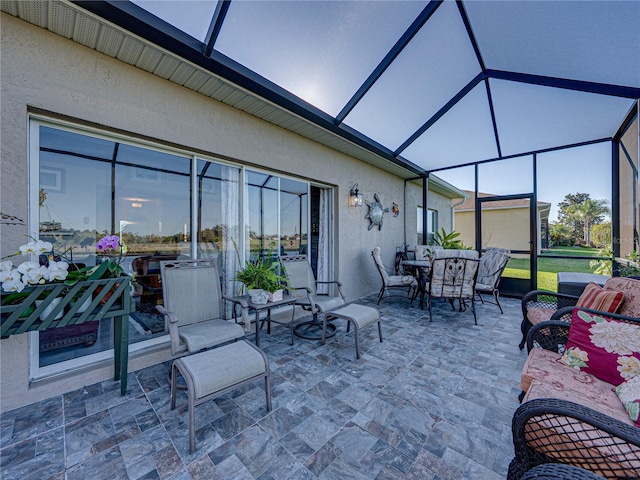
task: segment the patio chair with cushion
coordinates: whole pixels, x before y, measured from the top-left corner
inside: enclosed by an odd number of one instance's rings
[[[389,291],[391,289],[407,290],[407,297],[411,297],[412,301],[415,297],[415,293],[417,293],[418,282],[413,275],[390,275],[381,258],[380,254],[381,250],[380,247],[375,247],[371,254],[382,281],[382,285],[378,295],[378,305],[384,295],[390,296]]]
[[[171,354],[175,356],[192,353],[244,337],[244,330],[239,324],[222,319],[222,295],[216,259],[198,260],[188,260],[162,261],[160,264],[164,305],[159,305],[155,307],[165,318],[165,328],[169,331],[171,343]]]
[[[292,255],[279,257],[282,266],[287,279],[287,287],[291,295],[297,297],[296,304],[311,312],[313,316],[312,321],[299,323],[295,328],[296,334],[304,338],[317,339],[322,339],[322,323],[318,321],[318,313],[324,313],[345,305],[345,298],[341,288],[342,284],[336,280],[322,281],[317,281],[306,255]],[[327,293],[318,293],[319,287],[333,285],[337,288],[338,295],[331,295]],[[336,326],[330,325],[333,335]]]
[[[529,331],[533,326],[552,318],[569,322],[572,310],[574,306],[593,309],[609,313],[617,313],[621,315],[636,318],[640,318],[640,280],[628,277],[614,277],[606,281],[603,288],[593,283],[588,285],[580,296],[569,295],[546,291],[536,290],[525,295],[521,301],[523,317],[521,325],[522,338],[519,348],[524,349]],[[622,292],[622,300],[617,300],[616,292]]]
[[[491,294],[495,300],[492,302],[487,301],[487,303],[493,303],[497,305],[502,315],[503,311],[499,301],[499,292],[498,288],[502,274],[510,258],[510,250],[502,248],[492,247],[488,247],[480,260],[479,268],[476,283],[476,293],[483,304],[485,302],[481,294]]]
[[[477,251],[471,250],[445,250],[436,251],[431,262],[431,269],[428,287],[428,297],[427,302],[430,318],[432,322],[432,299],[439,298],[448,300],[453,304],[454,299],[459,301],[459,311],[464,311],[467,307],[469,301],[474,318],[474,322],[477,326],[477,321],[475,309],[475,291],[476,281],[479,265],[479,255]]]

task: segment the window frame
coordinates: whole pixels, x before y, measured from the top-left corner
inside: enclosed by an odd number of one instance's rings
[[[197,214],[198,202],[197,179],[197,166],[199,160],[217,163],[239,169],[240,188],[238,201],[241,214],[240,223],[240,241],[247,246],[246,231],[241,225],[248,225],[246,214],[247,205],[246,201],[245,182],[247,170],[256,171],[305,183],[308,193],[312,185],[331,190],[329,198],[333,199],[333,187],[308,179],[285,175],[279,172],[249,166],[192,151],[187,148],[183,149],[143,140],[131,135],[110,132],[102,129],[58,119],[54,119],[40,114],[28,114],[28,166],[29,170],[28,201],[29,218],[27,224],[31,236],[39,238],[39,207],[40,127],[47,127],[78,134],[189,158],[191,163],[191,176],[189,184],[191,189],[191,219],[190,254],[193,259],[197,254]],[[83,369],[102,366],[112,361],[113,353],[112,349],[83,356],[40,367],[39,332],[29,332],[29,380],[32,382],[69,372],[76,372]],[[135,355],[169,345],[169,333],[151,339],[129,344],[129,355]],[[333,203],[330,207],[330,230],[329,234],[331,266],[333,267],[333,246],[335,242],[333,238]],[[307,204],[307,236],[310,231],[310,209]],[[241,264],[246,260],[245,247],[240,250]],[[310,202],[310,197],[307,193],[307,201]]]

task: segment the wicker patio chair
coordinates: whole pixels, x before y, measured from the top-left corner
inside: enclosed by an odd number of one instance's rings
[[[165,318],[165,323],[170,335],[171,345],[171,352],[173,356],[189,354],[241,338],[245,335],[243,328],[235,322],[222,319],[222,295],[216,259],[200,260],[174,260],[162,261],[160,264],[164,306],[159,305],[155,307]]]
[[[510,250],[496,247],[488,247],[480,259],[480,261],[475,290],[482,303],[486,301],[482,298],[482,294],[489,294],[493,296],[494,302],[487,301],[487,303],[493,303],[497,305],[502,315],[503,310],[499,302],[499,291],[498,287],[501,279],[502,274],[510,258]]]
[[[380,247],[375,247],[371,254],[382,281],[382,285],[378,295],[378,299],[377,303],[379,304],[384,295],[390,296],[389,291],[391,289],[407,290],[407,297],[411,297],[411,302],[413,302],[418,285],[416,278],[412,275],[407,274],[399,275],[390,275],[381,258],[380,254],[381,250]]]
[[[476,281],[479,265],[479,253],[474,250],[437,250],[434,254],[431,264],[430,278],[427,286],[428,290],[427,302],[430,318],[432,322],[432,301],[436,298],[442,298],[448,300],[453,304],[454,300],[459,300],[459,311],[463,311],[470,305],[474,318],[474,324],[478,325],[475,310],[475,291]]]
[[[551,398],[537,398],[524,403],[515,411],[512,427],[515,455],[509,469],[509,480],[520,479],[524,472],[539,464],[557,462],[575,465],[607,478],[640,478],[640,429],[589,407],[566,400]],[[564,351],[568,340],[570,323],[557,319],[566,313],[561,309],[554,313],[552,320],[544,321],[532,326],[528,332],[527,345],[529,352],[534,346],[560,354]],[[640,324],[640,319],[622,315],[581,308],[582,311],[603,315],[609,318],[636,324]]]

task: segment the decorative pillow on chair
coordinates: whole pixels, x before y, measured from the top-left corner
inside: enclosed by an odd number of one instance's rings
[[[621,306],[623,299],[623,293],[619,291],[605,289],[593,282],[590,282],[585,288],[578,300],[575,306],[611,313],[615,313]]]
[[[624,406],[631,419],[634,421],[635,426],[640,427],[640,375],[636,375],[620,384],[615,390],[615,392]]]
[[[573,312],[565,351],[559,361],[567,365],[593,375],[601,380],[616,386],[640,373],[640,326],[603,317],[580,310],[576,308]]]

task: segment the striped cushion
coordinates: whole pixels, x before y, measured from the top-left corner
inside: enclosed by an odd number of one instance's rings
[[[576,305],[576,306],[611,313],[615,313],[621,305],[623,298],[623,293],[615,290],[605,290],[594,282],[590,282],[585,288]]]

